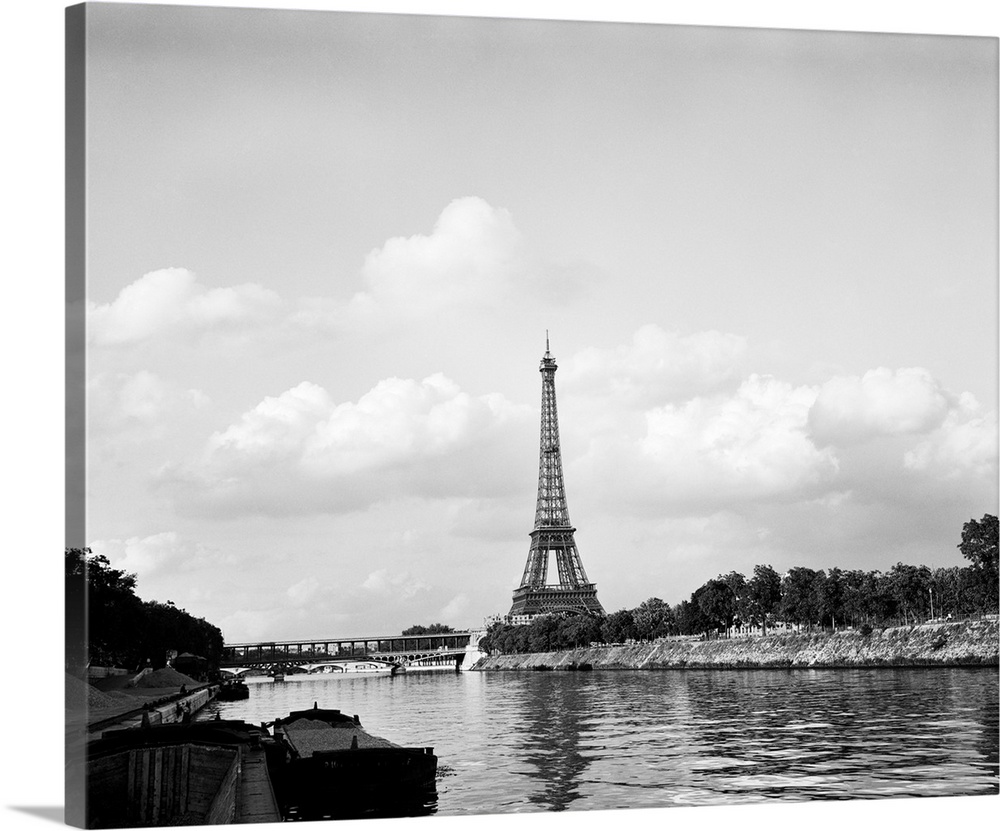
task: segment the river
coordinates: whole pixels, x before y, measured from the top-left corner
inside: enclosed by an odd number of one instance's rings
[[[572,672],[414,673],[395,676],[324,677],[305,681],[252,684],[249,700],[211,703],[198,718],[234,718],[259,723],[314,704],[358,715],[366,729],[402,745],[434,746],[439,762],[437,814],[446,815],[722,804],[910,796],[998,794],[998,673],[996,669],[882,669],[710,670]]]

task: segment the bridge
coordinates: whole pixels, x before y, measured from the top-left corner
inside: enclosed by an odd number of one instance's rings
[[[237,674],[253,669],[271,671],[282,671],[297,668],[313,670],[323,666],[351,662],[363,659],[398,667],[444,664],[453,661],[455,666],[459,666],[474,633],[467,631],[434,634],[352,637],[225,644],[221,663],[224,670]]]

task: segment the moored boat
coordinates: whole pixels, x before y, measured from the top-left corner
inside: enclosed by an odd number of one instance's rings
[[[216,698],[220,701],[232,701],[248,699],[250,695],[249,689],[243,679],[236,678],[225,682],[219,688]]]
[[[436,807],[436,778],[437,760],[432,747],[403,747],[367,732],[356,716],[348,716],[335,709],[321,709],[315,704],[313,709],[293,712],[273,723],[272,732],[278,747],[284,748],[284,758],[269,757],[270,772],[284,818],[306,819],[409,816],[433,813]]]

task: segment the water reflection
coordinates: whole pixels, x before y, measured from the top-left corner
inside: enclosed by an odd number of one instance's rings
[[[534,780],[541,788],[532,790],[527,797],[530,803],[544,809],[557,811],[566,809],[574,800],[580,798],[579,781],[589,762],[581,751],[581,746],[586,740],[587,727],[584,716],[590,707],[584,684],[564,684],[551,673],[545,673],[537,682],[523,687],[520,704],[524,727],[520,735],[521,753],[530,769],[518,773]],[[519,706],[513,700],[512,706]]]

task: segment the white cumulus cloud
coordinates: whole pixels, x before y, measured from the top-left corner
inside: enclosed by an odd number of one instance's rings
[[[136,536],[125,539],[94,540],[90,546],[94,554],[103,554],[116,568],[143,576],[156,572],[171,571],[188,571],[212,565],[229,562],[229,559],[216,550],[201,543],[185,539],[175,531],[167,531],[143,537]]]
[[[551,290],[554,285],[564,286],[566,279],[557,268],[544,264],[517,229],[507,209],[492,206],[479,197],[470,196],[453,200],[440,214],[431,233],[391,238],[368,254],[362,268],[363,289],[354,295],[344,307],[339,309],[321,301],[299,313],[299,318],[313,326],[324,314],[343,326],[374,326],[421,318],[442,310],[469,307],[491,309],[498,303],[526,292]]]
[[[141,370],[134,373],[99,373],[87,380],[86,389],[88,436],[93,446],[105,451],[120,451],[123,445],[163,438],[169,426],[174,428],[184,423],[184,419],[204,409],[210,403],[207,395],[198,389],[185,389],[147,370]]]
[[[163,470],[162,483],[175,486],[179,501],[196,510],[217,508],[235,512],[306,513],[352,509],[400,496],[432,497],[489,493],[510,487],[505,474],[510,465],[509,443],[520,441],[529,420],[529,408],[512,404],[498,394],[471,396],[440,373],[421,380],[386,378],[355,402],[336,403],[320,386],[305,381],[278,396],[266,398],[230,426],[210,436],[201,458]]]
[[[370,573],[361,586],[368,591],[384,597],[394,596],[404,600],[409,599],[420,593],[430,590],[430,585],[421,579],[414,576],[407,572],[390,573],[388,569],[384,568]]]
[[[996,411],[985,412],[975,397],[968,393],[963,393],[956,405],[947,415],[941,424],[904,456],[904,466],[912,471],[928,470],[949,478],[965,473],[971,473],[996,480],[998,461],[998,423]]]
[[[228,458],[239,461],[242,466],[290,456],[297,457],[302,455],[305,444],[316,430],[320,421],[328,417],[333,405],[328,393],[316,384],[304,382],[276,397],[266,397],[251,410],[243,414],[238,422],[211,436],[207,446],[208,455],[217,459]]]
[[[696,508],[705,511],[722,509],[735,503],[792,498],[821,486],[836,475],[839,463],[832,450],[818,448],[806,433],[807,415],[817,393],[813,387],[796,387],[768,376],[750,375],[733,394],[697,397],[679,405],[671,404],[646,410],[641,428],[630,434],[597,437],[576,467],[591,488],[596,488],[605,500],[640,510],[667,514]]]
[[[309,576],[291,586],[286,590],[286,594],[292,604],[296,606],[301,606],[309,602],[315,598],[319,592],[321,587],[319,580],[313,576]]]
[[[303,460],[307,468],[318,473],[349,473],[368,468],[379,467],[420,457],[435,456],[469,444],[500,423],[515,416],[517,410],[500,395],[490,394],[475,398],[460,390],[458,386],[441,374],[435,374],[421,381],[394,378],[383,380],[355,403],[349,402],[336,407],[317,427]]]
[[[183,332],[216,330],[245,325],[258,325],[273,318],[281,309],[282,301],[276,293],[257,284],[249,283],[230,287],[210,288],[199,283],[195,274],[186,268],[165,268],[149,272],[123,289],[114,301],[105,304],[87,303],[87,329],[89,342],[99,346],[117,346],[137,343],[166,332]]]
[[[941,425],[954,400],[926,370],[918,367],[893,370],[885,368],[870,370],[860,377],[835,377],[823,384],[809,416],[810,431],[817,441],[824,444],[846,445],[863,442],[877,436],[926,433]]]
[[[577,390],[593,395],[610,395],[620,404],[631,406],[646,406],[685,399],[693,395],[713,391],[739,378],[738,371],[746,353],[747,343],[745,337],[713,331],[708,331],[685,335],[665,331],[652,323],[638,328],[629,343],[608,349],[588,348],[575,354],[565,370],[564,381],[568,389]]]
[[[494,208],[478,197],[455,199],[441,213],[431,234],[391,238],[379,249],[373,250],[364,261],[363,276],[368,290],[354,299],[357,304],[399,305],[405,308],[427,308],[459,295],[487,298],[496,295],[520,264],[523,242],[507,210]]]
[[[91,416],[98,418],[102,423],[127,421],[145,423],[161,421],[165,416],[179,408],[200,408],[209,402],[208,396],[196,389],[182,389],[147,370],[141,370],[134,373],[100,373],[88,379],[86,388],[88,405]]]
[[[796,387],[771,377],[752,375],[740,387],[734,396],[721,399],[696,398],[680,406],[669,405],[647,413],[647,432],[641,444],[642,455],[669,477],[671,470],[682,470],[723,491],[750,494],[773,494],[795,489],[836,472],[837,464],[832,452],[818,449],[805,434],[808,413],[816,394],[811,387]]]

